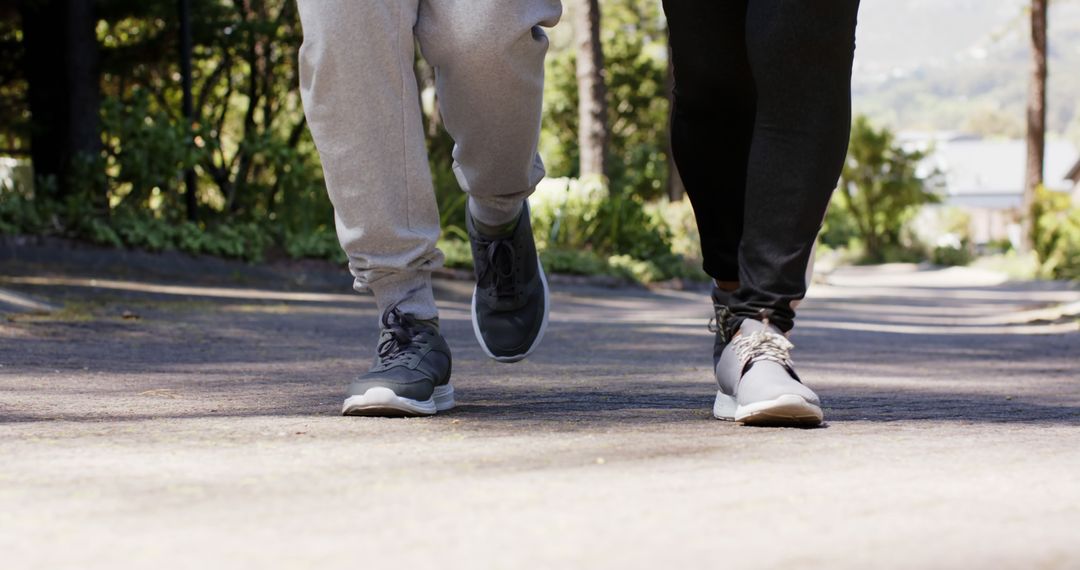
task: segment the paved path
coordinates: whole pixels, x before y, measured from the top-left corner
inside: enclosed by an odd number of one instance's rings
[[[51,316],[20,315],[0,324],[0,564],[9,568],[393,567],[434,568],[786,568],[805,567],[1080,568],[1080,339],[1076,320],[1057,319],[1061,304],[1080,301],[1080,293],[1058,285],[1001,286],[994,277],[968,271],[920,272],[904,267],[842,270],[814,288],[795,337],[800,370],[826,401],[827,427],[807,431],[745,428],[712,420],[707,296],[697,293],[561,287],[546,343],[533,359],[515,366],[487,362],[471,336],[465,283],[440,282],[444,326],[454,350],[460,408],[432,419],[402,420],[339,418],[340,393],[349,374],[366,368],[375,334],[373,304],[346,291],[287,292],[172,283],[170,289],[124,278],[91,282],[73,271],[6,271],[0,265],[0,286],[65,307]]]

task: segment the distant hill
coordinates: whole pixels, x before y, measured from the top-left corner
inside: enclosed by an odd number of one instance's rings
[[[990,136],[1017,136],[1022,133],[1029,64],[1026,0],[862,0],[854,82],[855,110],[900,130],[964,130]],[[1049,128],[1059,136],[1068,135],[1080,144],[1080,0],[1058,0],[1051,3],[1050,20],[1051,75],[1049,89]]]

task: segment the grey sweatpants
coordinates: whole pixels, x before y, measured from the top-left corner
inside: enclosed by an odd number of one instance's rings
[[[562,14],[560,0],[297,0],[305,37],[300,50],[300,84],[306,117],[321,158],[339,236],[358,290],[371,289],[381,310],[399,300],[403,310],[425,319],[436,315],[429,274],[444,261],[435,244],[440,234],[439,217],[428,163],[414,65],[416,39],[423,55],[435,70],[437,92],[444,124],[456,144],[453,152],[455,176],[479,213],[514,212],[545,174],[537,151],[547,38],[540,26],[554,26]]]

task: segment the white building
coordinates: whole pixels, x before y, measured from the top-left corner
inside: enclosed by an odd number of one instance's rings
[[[1026,163],[1026,143],[1022,140],[993,140],[953,133],[929,135],[911,134],[900,134],[899,141],[907,147],[930,151],[931,155],[924,167],[928,170],[936,168],[943,173],[945,190],[944,205],[961,208],[971,216],[971,237],[975,244],[984,244],[995,240],[1008,239],[1016,245],[1020,239],[1019,213],[1022,205]],[[1080,166],[1077,149],[1068,141],[1054,140],[1046,143],[1044,185],[1051,191],[1074,192],[1074,197],[1080,198]]]

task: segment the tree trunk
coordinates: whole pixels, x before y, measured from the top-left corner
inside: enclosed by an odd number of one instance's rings
[[[193,131],[195,119],[192,86],[192,61],[193,53],[191,25],[191,0],[178,0],[178,10],[180,43],[180,52],[179,56],[180,64],[182,91],[182,113],[185,120],[185,126]],[[198,220],[197,179],[193,165],[186,167],[184,173],[186,214],[188,221],[194,222]]]
[[[1027,111],[1027,159],[1022,208],[1022,250],[1028,251],[1032,250],[1034,238],[1034,222],[1032,214],[1036,188],[1043,183],[1046,119],[1047,47],[1047,0],[1031,0],[1031,11],[1032,67],[1029,88]]]
[[[579,96],[579,132],[580,176],[596,175],[607,176],[607,153],[608,139],[606,93],[602,47],[600,39],[600,9],[598,0],[580,0],[575,11],[574,31],[576,47],[576,72]]]
[[[36,178],[55,177],[57,197],[66,195],[72,191],[74,162],[81,157],[96,157],[101,151],[100,120],[100,93],[94,0],[23,0],[19,5],[22,23],[25,52],[23,64],[28,85],[28,100],[31,116],[31,157]]]

